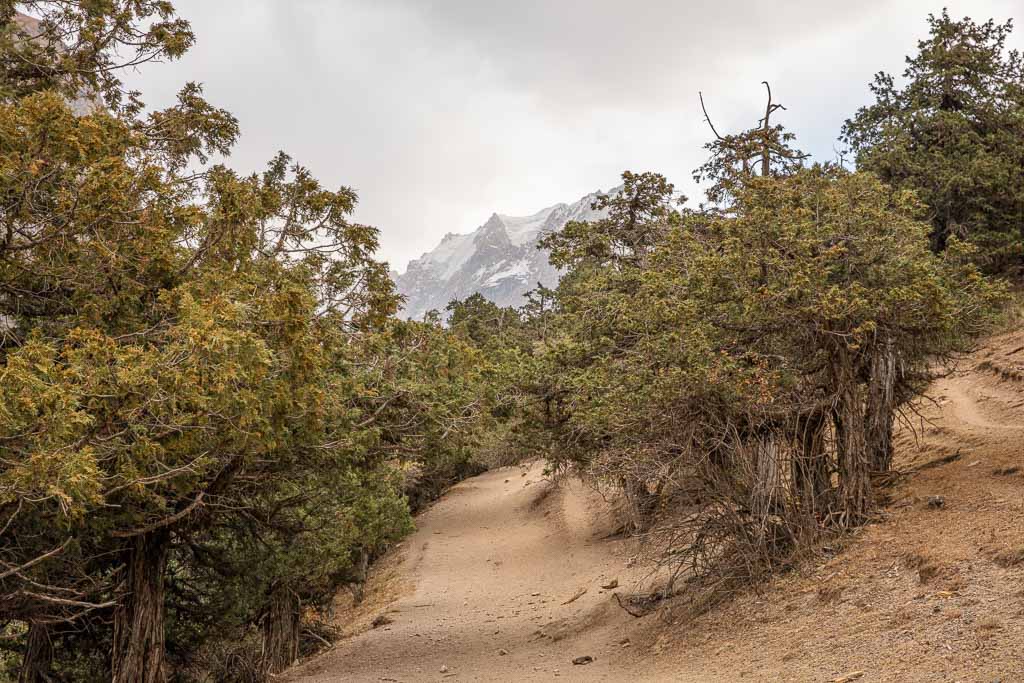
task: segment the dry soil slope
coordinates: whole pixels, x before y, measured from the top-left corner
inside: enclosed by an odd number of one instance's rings
[[[1024,682],[1024,333],[1016,332],[991,339],[977,353],[962,360],[956,373],[933,384],[912,430],[904,427],[898,436],[897,467],[908,474],[887,491],[893,501],[881,511],[879,521],[864,529],[831,558],[778,580],[760,595],[747,595],[681,629],[665,630],[653,646],[657,672],[676,672],[682,681],[694,669],[723,681],[832,681],[863,672],[858,681],[907,681]],[[928,500],[941,495],[945,504],[940,508],[929,507]]]

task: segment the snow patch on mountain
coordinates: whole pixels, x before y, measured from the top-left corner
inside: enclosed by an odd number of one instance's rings
[[[525,217],[515,217],[503,215],[498,215],[504,226],[510,241],[515,245],[520,246],[534,239],[544,227],[547,221],[553,213],[565,205],[559,204],[545,209],[531,216]]]
[[[437,267],[445,278],[452,277],[473,254],[475,249],[473,235],[460,235],[452,233],[447,233],[439,245],[431,252],[424,254],[423,259],[432,266]]]
[[[531,269],[529,260],[524,258],[517,261],[515,263],[487,279],[483,286],[492,286],[496,285],[505,279],[511,278],[527,282],[531,274]]]

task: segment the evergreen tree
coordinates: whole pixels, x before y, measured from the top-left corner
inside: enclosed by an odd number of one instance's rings
[[[914,190],[929,209],[928,219],[932,225],[931,244],[935,250],[943,250],[953,236],[978,245],[978,259],[987,271],[1019,274],[1024,247],[1024,143],[1024,58],[1019,52],[1005,48],[1013,23],[975,22],[968,18],[953,20],[945,9],[940,16],[929,16],[929,36],[918,43],[917,54],[908,57],[901,86],[893,76],[881,71],[870,86],[876,102],[860,109],[843,128],[843,138],[856,154],[857,167],[874,173],[894,187]]]
[[[196,665],[195,654],[223,638],[260,639],[258,672],[276,672],[291,664],[299,648],[300,618],[306,608],[325,605],[340,586],[365,579],[365,565],[411,526],[401,471],[409,463],[426,473],[428,497],[472,470],[472,454],[487,412],[480,353],[439,326],[394,321],[398,301],[385,264],[374,259],[378,231],[350,220],[357,196],[348,188],[329,190],[282,153],[262,173],[244,177],[207,160],[230,149],[239,130],[233,116],[204,102],[197,86],[185,86],[175,107],[144,115],[137,94],[123,92],[116,71],[152,59],[178,57],[191,43],[191,32],[167,2],[0,3],[0,196],[0,480],[0,617],[22,659],[23,680],[45,681],[52,671],[78,680],[163,681],[171,669],[183,675]],[[75,97],[100,98],[105,106],[71,110]],[[15,6],[37,13],[40,23],[13,18]]]

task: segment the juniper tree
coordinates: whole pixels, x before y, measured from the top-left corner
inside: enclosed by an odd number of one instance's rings
[[[710,155],[707,161],[693,172],[694,181],[707,184],[705,193],[712,206],[725,207],[748,180],[757,177],[784,176],[792,173],[802,167],[809,156],[791,145],[796,137],[779,123],[772,124],[772,118],[777,112],[786,110],[785,106],[773,100],[771,88],[767,82],[762,82],[768,92],[764,115],[755,126],[739,133],[720,134],[708,113],[702,93],[699,95],[704,119],[715,138],[704,146]]]
[[[879,72],[870,86],[875,102],[860,109],[844,126],[843,138],[856,154],[857,167],[874,173],[894,187],[914,190],[929,209],[932,247],[943,250],[953,236],[978,245],[977,258],[991,272],[1019,273],[1024,249],[1020,228],[1024,223],[1024,93],[1024,56],[1005,46],[1013,28],[1011,21],[977,23],[969,18],[954,21],[945,9],[939,16],[929,15],[929,36],[918,42],[916,54],[908,57],[901,80],[886,72]]]
[[[483,404],[478,353],[439,327],[407,327],[391,319],[398,302],[384,264],[376,260],[377,230],[349,220],[357,195],[346,187],[331,191],[282,153],[262,173],[242,177],[223,166],[203,166],[212,155],[228,151],[238,132],[233,116],[206,103],[196,86],[185,86],[175,107],[143,115],[137,95],[122,93],[117,68],[181,54],[193,38],[168,2],[6,2],[0,48],[5,103],[0,104],[0,333],[0,618],[19,634],[26,680],[45,678],[50,664],[74,677],[136,682],[163,680],[169,665],[189,666],[185,645],[206,643],[220,628],[239,638],[259,624],[265,640],[263,670],[275,671],[290,663],[297,644],[296,615],[306,606],[322,604],[368,555],[375,556],[408,527],[408,509],[394,475],[399,461],[415,461],[429,471],[458,477],[472,447]],[[252,590],[226,614],[208,596],[239,594],[239,585]],[[67,101],[83,93],[101,98],[106,106],[73,112]],[[15,5],[41,15],[41,24],[11,23]],[[65,624],[56,648],[38,647],[55,639],[55,624]],[[252,573],[240,575],[243,558]]]
[[[454,300],[445,308],[448,313],[448,324],[450,328],[469,338],[477,347],[484,349],[496,342],[504,344],[519,331],[521,324],[520,313],[514,307],[501,307],[488,300],[478,292],[461,301]]]
[[[173,4],[166,0],[113,0],[99,4],[88,0],[1,0],[0,8],[0,97],[16,99],[40,91],[55,91],[72,102],[82,101],[90,108],[101,106],[113,110],[138,111],[141,105],[137,93],[126,91],[119,77],[120,72],[152,62],[180,58],[194,43],[195,37],[188,22],[176,16]]]
[[[639,518],[665,504],[689,506],[682,527],[668,527],[673,561],[687,559],[699,574],[738,558],[731,575],[756,576],[781,564],[807,535],[863,523],[873,502],[872,475],[890,465],[879,449],[887,446],[896,409],[924,388],[934,361],[966,348],[991,319],[1001,294],[971,266],[968,248],[958,244],[939,257],[929,250],[921,206],[909,192],[890,189],[868,174],[816,166],[786,174],[752,175],[733,185],[728,211],[661,211],[662,201],[650,201],[642,257],[616,240],[636,233],[628,211],[574,229],[550,242],[555,260],[569,269],[558,289],[554,328],[519,375],[524,406],[550,441],[535,440],[556,466],[573,463],[600,480],[624,486]]]

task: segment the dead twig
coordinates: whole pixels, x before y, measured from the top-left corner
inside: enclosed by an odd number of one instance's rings
[[[569,599],[561,604],[566,605],[573,603],[589,591],[587,588],[582,588],[575,594]]]

